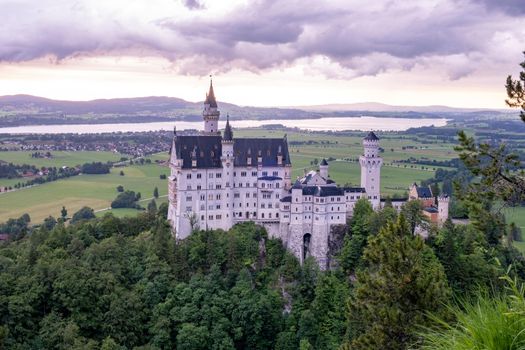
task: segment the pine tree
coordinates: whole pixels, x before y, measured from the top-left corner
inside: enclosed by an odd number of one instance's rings
[[[344,348],[359,349],[405,349],[416,340],[415,333],[419,327],[430,323],[425,313],[430,312],[440,315],[445,313],[444,304],[449,300],[450,292],[442,266],[420,237],[411,233],[410,227],[402,213],[396,223],[390,223],[376,236],[371,236],[363,257],[368,267],[358,273],[354,295],[349,302],[349,333],[353,339],[348,339]]]
[[[155,186],[153,193],[154,198],[156,198],[156,200],[159,196],[158,188],[156,187]]]
[[[65,221],[67,217],[68,212],[66,208],[65,207],[64,205],[61,210],[61,217],[63,221]]]

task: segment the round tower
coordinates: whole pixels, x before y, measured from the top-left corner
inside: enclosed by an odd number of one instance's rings
[[[374,132],[369,132],[367,136],[363,140],[363,145],[364,151],[362,156],[360,156],[361,174],[361,187],[365,189],[368,197],[374,208],[378,208],[380,203],[380,171],[383,161],[383,160],[379,155],[379,139]]]
[[[328,179],[328,172],[329,166],[327,161],[325,160],[327,159],[323,159],[320,164],[319,166],[319,170],[320,176],[326,180]]]
[[[218,122],[220,114],[214,93],[212,81],[210,78],[210,86],[209,91],[206,95],[206,98],[204,102],[203,116],[204,124],[204,133],[211,134],[215,135],[219,133],[218,126]]]

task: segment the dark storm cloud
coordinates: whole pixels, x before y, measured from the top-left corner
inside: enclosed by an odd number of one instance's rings
[[[512,16],[520,16],[525,14],[525,1],[521,0],[476,0],[485,5],[487,9],[491,10],[502,11]]]
[[[188,8],[192,10],[205,8],[203,4],[200,1],[196,0],[183,0],[183,4]]]
[[[235,8],[221,16],[206,16],[207,10],[199,0],[181,0],[185,7],[193,10],[188,17],[168,11],[161,17],[145,18],[139,13],[131,16],[116,6],[112,9],[86,1],[75,2],[43,0],[40,6],[34,6],[28,0],[4,4],[0,16],[0,61],[25,61],[48,55],[61,59],[81,55],[126,54],[140,55],[153,53],[169,58],[182,73],[199,74],[212,70],[246,69],[254,71],[291,64],[299,60],[307,60],[322,57],[351,71],[353,75],[373,75],[389,69],[409,69],[418,64],[441,64],[450,66],[449,77],[456,79],[472,72],[472,60],[489,60],[505,53],[496,48],[503,40],[523,42],[524,35],[519,14],[525,11],[522,1],[481,1],[451,0],[395,1],[391,0],[373,1],[346,0],[339,2],[323,2],[312,0],[256,0]]]

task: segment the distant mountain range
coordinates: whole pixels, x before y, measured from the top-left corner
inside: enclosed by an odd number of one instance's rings
[[[87,123],[144,122],[186,120],[201,120],[202,102],[191,102],[178,98],[153,96],[149,97],[102,99],[87,101],[72,101],[56,100],[28,95],[11,95],[9,96],[0,96],[0,127],[7,126],[42,124],[72,124]],[[363,115],[385,116],[403,118],[439,117],[456,118],[467,117],[473,113],[480,112],[484,114],[491,114],[508,113],[507,110],[468,109],[443,106],[394,106],[380,103],[370,102],[368,103],[338,104],[330,104],[314,106],[279,107],[260,107],[240,106],[228,103],[219,103],[219,107],[223,115],[230,114],[232,120],[239,119],[290,119],[317,118],[330,116],[347,117],[357,117]]]
[[[452,107],[439,105],[421,106],[403,106],[391,105],[375,102],[365,102],[361,103],[341,104],[329,104],[306,106],[301,106],[289,107],[295,109],[299,109],[307,111],[331,112],[352,111],[386,112],[409,112],[432,113],[467,113],[479,111],[484,111],[509,112],[510,109],[465,108]]]

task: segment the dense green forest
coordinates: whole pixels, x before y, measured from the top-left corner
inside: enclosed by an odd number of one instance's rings
[[[426,241],[411,233],[413,224],[423,219],[416,214],[417,205],[407,206],[399,215],[390,206],[376,213],[365,199],[358,203],[334,271],[320,271],[314,261],[307,260],[303,266],[283,246],[280,240],[270,239],[264,229],[252,223],[236,225],[229,231],[198,231],[180,243],[172,239],[165,217],[167,208],[165,204],[132,218],[119,219],[109,214],[101,218],[79,220],[66,226],[60,222],[31,230],[24,226],[16,239],[0,247],[0,344],[7,349],[365,349],[377,348],[400,349],[422,345],[422,326],[433,327],[437,324],[429,315],[450,320],[454,315],[447,306],[458,296],[476,296],[480,288],[497,293],[504,290],[505,282],[500,279],[511,265],[510,275],[525,278],[524,258],[508,243],[501,227],[456,226],[449,222]]]

